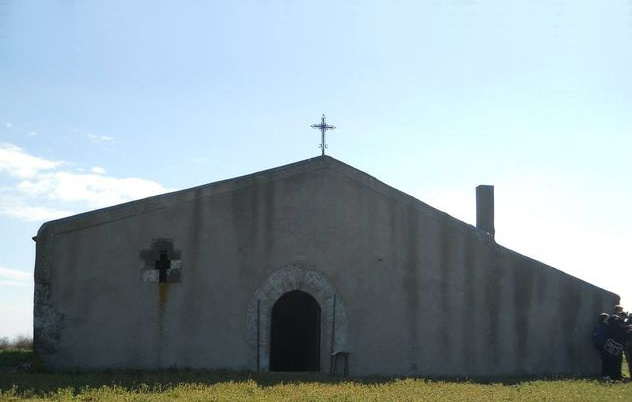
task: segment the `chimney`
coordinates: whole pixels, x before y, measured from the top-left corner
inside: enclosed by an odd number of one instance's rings
[[[494,224],[494,187],[491,185],[480,185],[476,187],[476,227],[487,232],[493,237],[495,233]]]

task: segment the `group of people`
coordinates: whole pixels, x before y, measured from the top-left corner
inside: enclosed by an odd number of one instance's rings
[[[613,314],[601,313],[599,317],[598,323],[592,334],[593,345],[598,349],[601,355],[602,365],[602,376],[604,380],[610,380],[617,381],[623,379],[622,372],[622,366],[623,352],[625,354],[631,374],[632,376],[632,314],[626,313],[621,305],[615,305]]]

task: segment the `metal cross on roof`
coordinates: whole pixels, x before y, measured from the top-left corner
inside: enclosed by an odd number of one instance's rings
[[[321,143],[319,146],[322,150],[322,154],[324,157],[325,153],[325,149],[327,148],[326,140],[325,142],[325,136],[326,130],[332,130],[336,128],[335,126],[326,124],[326,118],[324,114],[323,114],[321,118],[321,123],[319,124],[312,124],[310,127],[319,129],[321,132]]]

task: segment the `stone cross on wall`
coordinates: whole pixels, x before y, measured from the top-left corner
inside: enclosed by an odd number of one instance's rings
[[[144,282],[157,283],[177,283],[181,282],[181,274],[182,268],[181,251],[174,249],[173,240],[161,238],[152,240],[150,248],[140,252],[140,257],[143,262],[143,266],[141,269],[141,280]]]
[[[159,273],[159,282],[164,284],[167,280],[167,270],[171,268],[171,260],[167,256],[167,251],[160,251],[160,258],[155,261],[155,268]]]

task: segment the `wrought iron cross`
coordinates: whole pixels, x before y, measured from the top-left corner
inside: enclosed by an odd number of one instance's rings
[[[319,124],[312,124],[311,127],[314,128],[319,129],[321,132],[321,143],[319,146],[322,150],[322,154],[324,157],[325,153],[325,149],[328,147],[327,146],[325,139],[326,130],[333,130],[336,128],[335,126],[326,124],[326,118],[324,114],[323,114],[321,118],[321,123]]]

